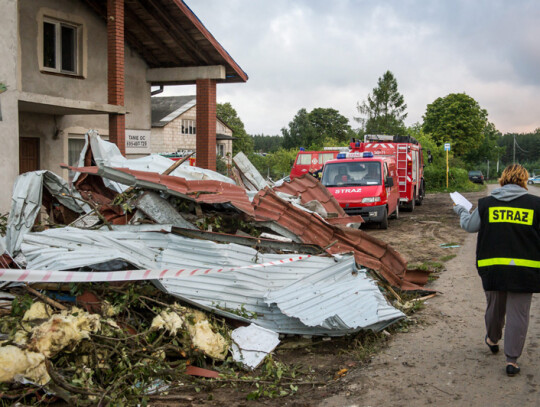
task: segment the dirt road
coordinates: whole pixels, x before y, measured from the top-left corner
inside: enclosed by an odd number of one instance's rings
[[[342,389],[333,396],[315,404],[321,407],[366,406],[508,406],[540,406],[540,295],[533,296],[530,325],[524,352],[520,360],[521,374],[513,378],[507,377],[504,370],[505,360],[503,352],[493,356],[483,341],[485,333],[483,318],[485,302],[480,280],[474,267],[476,235],[457,231],[448,211],[439,206],[439,213],[433,223],[428,223],[423,237],[413,236],[415,244],[393,242],[394,246],[409,260],[416,261],[418,256],[414,256],[414,246],[422,242],[433,249],[432,258],[440,257],[440,250],[455,250],[457,256],[445,264],[445,269],[431,287],[442,292],[437,297],[430,299],[419,315],[419,324],[412,327],[410,332],[395,335],[388,347],[372,359],[371,363],[352,371],[342,379]],[[462,245],[455,249],[441,249],[439,245],[440,238],[447,236]],[[393,226],[400,229],[406,222],[395,221],[396,225],[390,224],[389,233]],[[540,188],[530,186],[530,192],[540,196]],[[385,231],[372,232],[385,240]],[[479,195],[467,197],[474,203]],[[428,195],[426,207],[430,204]]]

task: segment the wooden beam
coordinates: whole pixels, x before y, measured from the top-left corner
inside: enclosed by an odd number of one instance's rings
[[[196,41],[194,41],[190,35],[172,18],[170,14],[166,14],[161,7],[157,6],[155,0],[145,0],[154,8],[154,15],[159,16],[159,20],[168,26],[167,30],[177,36],[177,41],[187,46],[191,52],[192,52],[205,64],[214,64],[212,59],[202,50],[200,48]]]
[[[158,67],[162,65],[159,60],[157,56],[151,50],[146,47],[129,31],[125,31],[124,36],[130,47],[134,48],[141,56],[150,66]]]
[[[170,48],[161,40],[159,35],[150,30],[144,22],[127,6],[125,9],[125,13],[126,23],[128,19],[134,24],[133,28],[138,29],[142,31],[146,37],[148,37],[149,41],[157,45],[165,55],[172,58],[171,62],[173,62],[177,64],[181,64],[181,60],[176,56],[171,48]]]
[[[160,26],[172,40],[177,45],[181,52],[185,54],[187,59],[190,59],[194,65],[198,65],[202,62],[207,63],[207,61],[201,60],[198,55],[194,55],[194,53],[189,50],[184,46],[185,40],[179,36],[176,30],[176,24],[171,24],[167,19],[167,15],[160,9],[155,7],[154,5],[150,6],[148,2],[139,2],[138,6],[145,10],[146,13],[152,18],[154,18],[156,23],[160,25]]]

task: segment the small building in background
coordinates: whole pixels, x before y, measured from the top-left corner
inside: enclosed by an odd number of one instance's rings
[[[151,152],[154,153],[170,155],[176,153],[183,155],[196,151],[196,118],[197,112],[196,99],[196,95],[186,96],[151,97]],[[216,155],[225,159],[227,164],[231,164],[233,134],[232,130],[223,122],[218,117],[216,120]]]

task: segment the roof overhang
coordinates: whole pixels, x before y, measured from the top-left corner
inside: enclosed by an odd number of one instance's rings
[[[126,108],[122,106],[70,99],[40,94],[25,92],[20,92],[18,99],[19,111],[55,115],[84,115],[107,114],[113,113],[116,114],[127,114]]]
[[[211,68],[222,65],[225,69],[225,75],[215,79],[220,83],[227,82],[244,82],[248,81],[248,76],[206,28],[198,18],[182,0],[132,0],[124,2],[124,38],[131,48],[138,52],[151,69],[158,68],[192,68],[199,69],[204,67]],[[107,2],[102,0],[83,0],[91,7],[107,22]],[[194,79],[186,80],[179,80],[150,82],[157,85],[164,84],[183,84],[194,83]]]
[[[194,84],[199,79],[212,79],[222,81],[226,79],[226,68],[222,64],[217,66],[182,67],[170,68],[155,68],[147,70],[146,80],[153,85],[167,85]]]

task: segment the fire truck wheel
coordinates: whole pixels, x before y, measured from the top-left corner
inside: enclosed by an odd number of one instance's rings
[[[379,229],[381,229],[386,230],[388,227],[388,217],[387,208],[384,208],[383,213],[383,218],[380,224],[379,225]]]
[[[417,197],[416,204],[417,206],[421,206],[423,202],[423,198],[424,198],[423,194],[421,194]]]
[[[410,212],[414,211],[415,205],[415,199],[413,196],[413,199],[404,205],[404,209]]]

